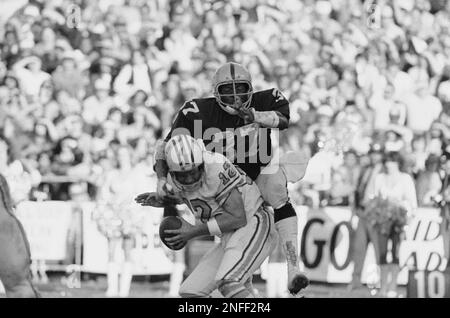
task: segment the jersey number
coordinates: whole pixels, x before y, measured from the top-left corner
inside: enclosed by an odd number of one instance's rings
[[[224,172],[220,172],[219,175],[219,177],[224,185],[225,185],[232,179],[237,175],[237,171],[233,168],[229,162],[225,162],[223,165]]]
[[[182,107],[182,111],[185,116],[189,113],[198,113],[199,111],[197,104],[193,101],[189,101],[191,102],[186,102],[184,106]]]
[[[222,153],[229,160],[233,163],[236,159],[240,160],[251,157],[256,156],[258,152],[259,130],[257,126],[253,124],[248,124],[250,125],[243,126],[236,129],[234,133],[230,131],[221,132],[214,135],[213,143],[217,149],[221,149],[223,151],[217,151]]]
[[[281,92],[277,89],[275,89],[277,88],[273,89],[272,94],[276,99],[276,102],[278,102],[282,100],[285,100],[285,98]]]
[[[204,223],[206,223],[209,219],[211,215],[212,208],[208,205],[208,203],[200,199],[192,199],[194,200],[190,200],[190,205],[194,213],[196,212],[196,213],[200,215],[200,220]]]

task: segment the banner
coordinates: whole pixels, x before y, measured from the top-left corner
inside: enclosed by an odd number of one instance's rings
[[[351,210],[346,207],[327,207],[319,209],[312,209],[302,206],[296,208],[299,220],[300,246],[300,256],[306,273],[311,280],[333,283],[350,283],[352,278],[353,264],[350,248],[351,233],[356,229],[358,218],[352,216]],[[406,239],[400,246],[399,255],[401,270],[398,280],[398,284],[406,284],[408,280],[408,268],[432,271],[445,269],[443,258],[443,240],[439,230],[440,218],[438,209],[426,208],[420,208],[415,211],[413,219],[405,229]],[[373,246],[369,245],[362,273],[362,281],[366,282],[369,277],[372,282],[374,276],[378,276],[378,267],[376,263]]]
[[[173,264],[170,258],[171,252],[163,246],[159,238],[159,224],[162,218],[163,209],[149,207],[141,207],[137,206],[136,209],[143,214],[143,219],[142,224],[143,232],[135,236],[135,246],[131,252],[132,263],[134,267],[133,272],[134,275],[158,275],[171,273]],[[108,243],[107,239],[99,230],[97,222],[94,216],[96,207],[95,203],[87,202],[82,205],[83,213],[83,271],[95,273],[106,273],[108,262]],[[124,256],[119,247],[115,255],[120,261]]]
[[[55,261],[64,260],[66,256],[67,244],[67,236],[72,222],[72,207],[70,203],[59,201],[50,201],[36,202],[26,201],[20,203],[17,207],[15,213],[23,226],[30,244],[31,256],[32,260],[48,260]]]

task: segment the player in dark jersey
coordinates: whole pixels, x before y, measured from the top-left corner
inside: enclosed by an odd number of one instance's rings
[[[155,168],[158,178],[157,193],[162,196],[171,196],[166,184],[167,168],[164,152],[165,143],[173,136],[179,134],[188,134],[198,139],[203,139],[207,150],[221,153],[247,174],[250,178],[256,182],[265,201],[274,209],[274,213],[276,225],[288,263],[288,289],[292,294],[296,294],[308,285],[309,281],[305,275],[300,272],[298,257],[298,229],[296,212],[289,201],[287,186],[287,182],[297,182],[304,176],[308,159],[297,153],[289,153],[281,158],[272,158],[271,129],[278,129],[282,130],[289,127],[289,102],[277,88],[261,91],[253,92],[250,73],[240,64],[229,62],[218,68],[213,80],[214,97],[209,98],[195,99],[188,101],[182,106],[177,115],[170,132],[164,141],[159,142],[155,154]]]

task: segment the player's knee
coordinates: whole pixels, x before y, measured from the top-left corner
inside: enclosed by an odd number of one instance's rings
[[[265,201],[275,209],[284,205],[289,200],[287,186],[287,182],[285,177],[283,173],[278,173],[274,175],[261,175],[257,178],[259,182],[257,184],[260,190],[262,196]]]
[[[279,208],[274,209],[274,219],[275,223],[284,219],[290,218],[292,217],[296,217],[297,215],[294,208],[293,207],[290,202],[288,202]]]
[[[244,282],[234,280],[224,279],[220,281],[219,280],[218,288],[219,292],[226,298],[243,298],[247,297],[250,293],[243,283]]]

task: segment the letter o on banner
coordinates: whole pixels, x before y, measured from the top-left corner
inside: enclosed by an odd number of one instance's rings
[[[341,265],[338,264],[336,258],[335,254],[335,250],[337,242],[338,235],[342,226],[343,226],[348,229],[347,230],[349,237],[349,243],[351,238],[351,234],[353,230],[351,225],[348,221],[345,221],[338,223],[335,227],[332,234],[330,244],[330,260],[333,266],[338,270],[343,270],[349,265],[350,261],[350,244],[349,244],[346,258],[343,264]]]

